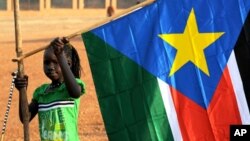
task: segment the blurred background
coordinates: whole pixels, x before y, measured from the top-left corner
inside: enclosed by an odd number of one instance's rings
[[[19,0],[20,4],[20,9],[23,10],[33,10],[40,11],[50,9],[50,8],[55,9],[61,8],[76,9],[88,9],[92,8],[96,9],[97,8],[102,9],[107,8],[110,4],[114,6],[115,9],[122,9],[127,8],[132,6],[138,2],[141,2],[145,0]],[[0,0],[0,10],[12,10],[12,0]]]

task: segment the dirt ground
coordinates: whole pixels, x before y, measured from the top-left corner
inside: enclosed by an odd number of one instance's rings
[[[53,38],[58,36],[60,37],[69,35],[96,23],[102,20],[106,17],[106,13],[103,11],[101,12],[97,10],[94,17],[92,14],[82,14],[78,12],[69,14],[63,13],[59,11],[52,14],[39,14],[32,12],[20,13],[20,20],[21,34],[23,42],[22,45],[23,53],[26,53],[37,48],[48,45]],[[83,70],[81,79],[86,83],[86,94],[81,97],[80,111],[79,116],[79,133],[81,141],[108,141],[100,111],[90,70],[84,46],[80,36],[77,36],[71,40],[72,44],[76,47],[80,55],[81,63]],[[0,105],[1,109],[0,114],[0,127],[2,127],[7,104],[12,77],[10,73],[16,70],[17,64],[11,61],[16,55],[15,52],[15,47],[14,24],[13,15],[11,12],[8,14],[0,14],[0,79],[1,77],[0,84]],[[50,82],[43,73],[42,64],[42,51],[24,60],[25,72],[29,77],[29,84],[27,94],[29,102],[31,100],[34,89],[44,82]],[[23,127],[18,118],[18,91],[14,90],[10,113],[8,119],[7,128],[4,136],[6,141],[18,141],[23,140]],[[38,122],[37,116],[30,123],[29,125],[30,141],[39,141]]]

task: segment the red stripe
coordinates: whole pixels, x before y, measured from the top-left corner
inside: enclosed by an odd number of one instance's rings
[[[183,140],[186,141],[202,141],[206,140],[208,141],[212,141],[215,139],[214,138],[211,127],[206,110],[201,107],[185,96],[175,90],[171,90],[172,95],[177,114],[177,116]]]
[[[217,141],[229,140],[229,124],[240,124],[241,122],[239,112],[237,106],[235,95],[233,90],[231,81],[229,75],[227,67],[220,81],[216,91],[207,111],[182,94],[177,91],[173,88],[171,88],[171,92],[176,110],[181,132],[183,137],[183,141],[198,141],[205,140],[210,141],[219,140]]]
[[[220,82],[208,109],[209,118],[212,125],[213,131],[217,141],[225,140],[225,139],[229,140],[229,129],[231,124],[242,124],[241,120],[236,99],[231,80],[229,73],[228,68],[226,67]]]

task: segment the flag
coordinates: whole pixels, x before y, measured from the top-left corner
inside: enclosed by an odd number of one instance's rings
[[[194,0],[158,0],[153,3],[85,33],[82,36],[86,49],[100,108],[109,140],[130,141],[159,141],[202,140],[217,141],[229,140],[229,129],[230,125],[250,124],[249,104],[250,96],[250,16],[250,0],[204,0],[200,1]]]

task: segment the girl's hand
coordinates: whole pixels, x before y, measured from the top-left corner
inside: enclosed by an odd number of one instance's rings
[[[63,49],[64,45],[68,43],[70,41],[65,37],[61,38],[56,38],[51,42],[51,46],[52,46],[54,50],[54,54],[57,56],[62,54],[63,53]]]
[[[16,77],[14,83],[16,88],[19,90],[21,90],[23,88],[27,88],[28,84],[28,76],[26,75],[22,78],[17,76],[17,79]]]

